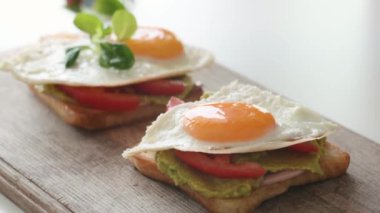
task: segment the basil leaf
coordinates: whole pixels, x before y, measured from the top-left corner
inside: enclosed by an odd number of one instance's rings
[[[103,36],[106,36],[111,34],[112,33],[112,29],[111,26],[108,27],[103,30]]]
[[[117,69],[128,69],[133,66],[133,65],[135,61],[134,56],[132,52],[126,45],[118,44],[104,43],[100,43],[101,51],[99,59],[99,64],[103,67],[107,68],[109,67],[113,67]]]
[[[89,48],[88,46],[76,46],[78,47],[74,47],[66,49],[65,62],[65,67],[67,68],[72,67],[75,63],[81,51],[81,50]]]
[[[137,28],[137,24],[136,19],[133,14],[125,10],[118,10],[113,14],[112,19],[112,24],[113,30],[118,38],[119,41],[125,39],[129,38],[133,35]]]
[[[98,35],[103,33],[103,22],[97,17],[93,15],[86,13],[78,13],[74,20],[74,24],[81,30],[93,36],[97,34],[99,34]]]
[[[94,8],[97,12],[102,13],[102,14],[111,16],[114,12],[121,9],[125,9],[125,6],[118,0],[96,0],[94,6]]]

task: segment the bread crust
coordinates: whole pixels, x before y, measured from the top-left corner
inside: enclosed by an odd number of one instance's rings
[[[305,172],[300,175],[288,180],[269,185],[259,187],[248,197],[228,199],[210,198],[205,197],[186,186],[180,186],[181,189],[211,212],[229,213],[234,212],[249,212],[258,207],[263,202],[266,200],[281,194],[287,191],[289,187],[294,186],[302,185],[314,182],[321,181],[343,175],[347,169],[350,161],[350,157],[348,153],[343,151],[337,146],[330,143],[326,143],[326,149],[325,153],[320,160],[321,169],[323,170],[324,174],[320,175],[309,172]],[[158,170],[156,163],[151,157],[143,154],[139,154],[130,158],[132,162],[139,171],[146,176],[169,184],[174,185],[174,182],[167,176]]]
[[[32,86],[28,86],[34,94],[47,105],[67,123],[79,127],[90,130],[97,129],[102,129],[122,125],[126,125],[146,120],[153,119],[166,110],[166,106],[154,104],[141,106],[136,109],[137,110],[122,112],[108,112],[89,108],[73,103],[66,102],[58,99],[50,95],[39,92]],[[185,101],[193,101],[198,100],[203,93],[201,86],[195,85],[189,94]]]

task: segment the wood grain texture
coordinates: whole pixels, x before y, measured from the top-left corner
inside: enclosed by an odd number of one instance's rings
[[[28,212],[193,212],[205,212],[201,206],[173,187],[148,179],[137,172],[129,162],[121,157],[122,150],[139,142],[144,133],[147,122],[136,125],[94,132],[82,130],[67,125],[47,107],[38,101],[23,83],[16,81],[7,73],[0,73],[0,94],[1,100],[0,121],[0,191]],[[256,212],[380,212],[380,146],[369,140],[344,128],[340,128],[329,140],[337,143],[351,154],[351,164],[346,175],[337,179],[290,189],[287,193],[266,202],[258,208]],[[194,78],[203,81],[206,90],[214,90],[234,79],[238,79],[245,83],[250,81],[220,66],[215,66],[201,72],[194,73]]]

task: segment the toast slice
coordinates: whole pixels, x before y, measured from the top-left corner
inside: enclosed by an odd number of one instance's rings
[[[347,169],[350,161],[350,157],[348,153],[343,151],[337,146],[330,143],[326,143],[325,153],[320,160],[321,168],[325,174],[321,175],[309,172],[305,172],[293,178],[280,182],[269,185],[261,186],[254,191],[250,196],[241,198],[226,199],[210,198],[205,197],[186,186],[179,186],[181,189],[211,212],[224,212],[228,213],[235,212],[249,212],[258,207],[263,202],[266,200],[286,192],[289,187],[301,185],[325,180],[343,175]],[[174,182],[167,176],[158,170],[157,166],[154,159],[151,155],[143,154],[132,156],[130,159],[137,169],[146,176],[166,183],[174,185]]]
[[[154,104],[141,106],[135,110],[123,112],[108,112],[89,108],[73,103],[65,102],[47,94],[39,92],[32,86],[30,86],[31,91],[46,104],[67,123],[79,127],[86,129],[101,129],[111,127],[113,126],[126,125],[146,120],[153,119],[166,110],[166,106],[162,105]],[[185,100],[186,101],[193,101],[198,100],[203,93],[201,86],[195,84]]]

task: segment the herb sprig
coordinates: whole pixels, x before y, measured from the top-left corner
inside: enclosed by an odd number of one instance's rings
[[[108,16],[112,16],[115,11],[123,9],[125,10],[126,8],[123,3],[119,0],[66,0],[66,8],[74,12],[80,12],[84,10],[92,10],[100,14]]]
[[[137,29],[137,23],[134,15],[123,9],[115,12],[112,17],[112,26],[106,26],[97,16],[86,13],[78,13],[74,20],[74,24],[82,31],[86,33],[90,36],[92,44],[91,46],[80,46],[72,47],[66,50],[65,66],[68,68],[74,66],[76,61],[82,50],[89,49],[96,52],[99,56],[99,62],[100,66],[107,68],[111,67],[122,70],[131,68],[135,61],[134,55],[127,45],[123,43],[112,43],[106,40],[106,37],[110,35],[113,31],[119,41],[122,41],[131,37]]]
[[[102,14],[111,16],[112,15],[118,10],[124,10],[126,9],[124,5],[118,0],[96,0],[93,6],[94,10]]]

